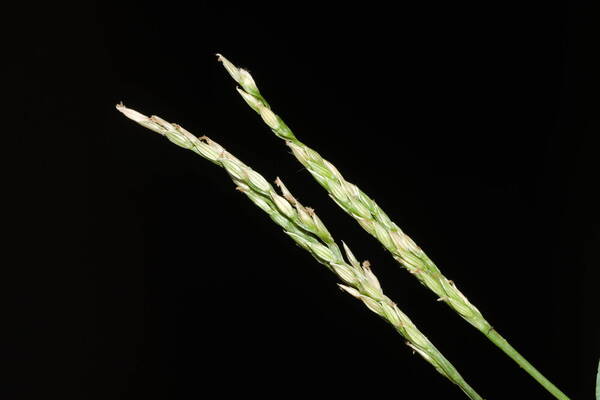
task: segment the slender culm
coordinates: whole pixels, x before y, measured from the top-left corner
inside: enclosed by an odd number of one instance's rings
[[[467,383],[455,368],[400,309],[383,292],[378,280],[367,262],[359,263],[348,247],[343,243],[344,252],[339,248],[326,227],[313,210],[300,204],[291,194],[280,179],[275,180],[280,193],[262,176],[229,153],[220,145],[206,137],[197,137],[178,125],[170,123],[156,116],[148,117],[119,103],[116,108],[126,116],[139,124],[164,136],[177,145],[193,151],[217,165],[225,169],[239,190],[261,209],[294,240],[297,245],[306,250],[320,263],[336,274],[344,282],[340,286],[344,291],[361,300],[372,311],[388,322],[407,341],[407,345],[432,365],[441,374],[457,385],[472,399],[483,399]]]
[[[217,55],[219,60],[237,83],[242,87],[237,90],[247,104],[259,114],[275,135],[284,140],[300,163],[304,166],[321,186],[326,189],[332,199],[390,252],[394,259],[414,276],[425,286],[435,293],[438,300],[446,303],[463,318],[480,331],[531,375],[537,381],[558,399],[568,400],[568,397],[546,378],[524,358],[503,338],[493,328],[474,305],[462,294],[454,283],[445,277],[434,263],[414,241],[401,230],[374,201],[355,185],[347,181],[333,164],[321,157],[321,155],[301,142],[281,118],[275,114],[260,92],[254,80],[246,70],[237,67],[221,55]]]

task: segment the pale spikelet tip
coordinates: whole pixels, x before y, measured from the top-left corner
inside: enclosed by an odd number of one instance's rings
[[[338,285],[342,291],[344,291],[357,298],[361,298],[361,295],[359,291],[349,286],[344,285],[342,284],[338,284]]]
[[[127,107],[121,102],[122,103],[120,103],[116,105],[116,109],[122,113],[128,118],[134,121],[139,123],[140,122],[148,120],[147,116]]]
[[[235,81],[241,84],[241,79],[239,71],[239,69],[232,63],[223,56],[222,55],[217,53],[217,60],[223,64],[223,65],[227,71]]]

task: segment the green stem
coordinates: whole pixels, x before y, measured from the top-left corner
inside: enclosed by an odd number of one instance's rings
[[[477,400],[484,400],[474,389],[465,382],[463,380],[463,384],[459,385],[461,388],[470,399]]]
[[[546,378],[532,365],[511,346],[497,331],[492,328],[487,331],[482,332],[497,346],[501,349],[549,392],[555,397],[560,400],[570,400],[568,397]]]

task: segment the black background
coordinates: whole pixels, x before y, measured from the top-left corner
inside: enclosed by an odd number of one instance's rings
[[[422,247],[510,342],[573,399],[591,399],[600,348],[598,325],[598,145],[598,15],[593,9],[565,3],[430,4],[344,3],[194,3],[171,1],[134,3],[85,3],[32,7],[21,14],[29,27],[8,35],[17,51],[8,61],[7,85],[16,90],[13,102],[22,135],[11,135],[27,153],[10,172],[24,220],[13,233],[20,256],[16,268],[27,276],[12,310],[14,339],[6,356],[12,371],[7,380],[11,398],[28,399],[35,393],[78,399],[167,399],[312,396],[389,398],[462,399],[464,395],[407,348],[395,332],[356,301],[338,290],[335,278],[294,244],[234,187],[223,170],[123,118],[113,107],[119,100],[136,110],[177,122],[198,135],[208,135],[271,180],[279,175],[300,201],[315,208],[337,239],[346,241],[360,259],[369,259],[387,292],[486,399],[547,399],[549,395],[489,342],[396,265],[384,250],[328,199],[325,193],[237,95],[235,85],[213,56],[218,51],[250,71],[274,109],[303,141],[315,148],[371,196]]]

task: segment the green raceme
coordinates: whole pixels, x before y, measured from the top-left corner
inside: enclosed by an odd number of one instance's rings
[[[238,189],[271,218],[298,245],[310,253],[316,260],[338,276],[343,283],[339,286],[346,292],[363,302],[369,309],[388,322],[406,341],[407,345],[426,360],[441,374],[457,385],[472,399],[482,399],[462,377],[455,368],[400,309],[384,293],[377,278],[367,262],[360,263],[345,244],[341,250],[321,220],[312,209],[305,207],[293,197],[280,179],[275,180],[280,193],[262,176],[229,153],[220,145],[206,137],[197,137],[178,125],[170,123],[156,116],[148,117],[121,104],[116,108],[135,122],[164,136],[177,145],[193,151],[226,170]],[[243,75],[246,83],[250,85],[248,76]]]
[[[247,104],[258,113],[274,134],[285,141],[298,161],[308,170],[313,177],[329,194],[334,201],[387,249],[396,261],[436,295],[436,299],[445,303],[468,322],[480,331],[517,363],[557,399],[568,400],[568,397],[546,378],[523,357],[501,336],[457,287],[454,282],[446,278],[435,264],[413,240],[401,230],[375,202],[357,186],[347,181],[333,164],[326,160],[318,153],[300,141],[285,122],[273,111],[259,90],[254,80],[248,72],[238,67],[222,56],[218,55],[219,60],[231,76],[242,87],[237,90]]]

